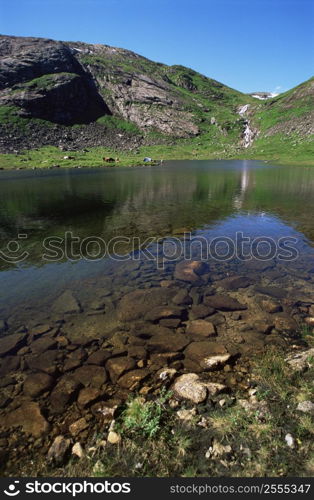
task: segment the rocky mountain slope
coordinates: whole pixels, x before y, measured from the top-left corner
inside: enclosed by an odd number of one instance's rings
[[[224,151],[223,147],[235,151],[243,147],[248,121],[254,128],[254,138],[271,136],[278,133],[299,134],[302,138],[313,132],[312,120],[313,106],[309,103],[313,92],[313,79],[287,93],[262,101],[232,89],[183,66],[169,66],[151,61],[130,51],[105,45],[95,45],[78,42],[62,42],[45,39],[15,37],[2,35],[0,41],[0,151],[7,152],[55,144],[69,150],[95,146],[113,147],[117,149],[134,149],[143,144],[173,144],[179,140],[198,140]],[[249,104],[246,116],[239,114],[239,110]]]

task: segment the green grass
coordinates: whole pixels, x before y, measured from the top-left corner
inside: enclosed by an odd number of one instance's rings
[[[116,116],[110,115],[104,115],[97,120],[97,123],[99,123],[103,125],[108,129],[120,130],[123,131],[134,134],[140,134],[141,132],[139,128],[133,123],[125,120]]]

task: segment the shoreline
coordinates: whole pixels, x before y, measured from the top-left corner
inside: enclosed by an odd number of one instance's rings
[[[127,155],[126,157],[124,152],[110,152],[106,151],[99,153],[96,148],[91,150],[89,155],[81,151],[57,152],[51,154],[46,152],[45,147],[38,151],[30,150],[16,154],[11,153],[7,154],[0,154],[0,171],[40,170],[75,169],[101,168],[135,167],[152,166],[164,166],[169,161],[233,161],[237,160],[250,161],[259,161],[277,166],[314,167],[314,160],[299,160],[296,158],[286,159],[263,157],[258,156],[246,157],[239,155],[221,157],[212,155],[185,156],[174,154],[160,154],[158,158],[153,156],[151,162],[140,161],[137,155]],[[98,157],[106,155],[119,158],[120,160],[106,163]],[[89,157],[87,158],[80,158],[81,155]],[[34,154],[34,159],[29,157]],[[150,156],[148,147],[148,156]],[[69,158],[63,158],[69,155]],[[48,157],[48,159],[41,159]]]

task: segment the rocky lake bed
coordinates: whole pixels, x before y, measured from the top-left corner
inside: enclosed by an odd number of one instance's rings
[[[43,466],[60,466],[72,456],[84,456],[89,442],[95,434],[103,434],[100,446],[120,438],[111,428],[117,409],[134,393],[149,401],[166,388],[171,394],[170,403],[181,419],[188,418],[189,412],[202,408],[227,407],[238,399],[258,412],[263,412],[263,404],[254,399],[254,380],[251,375],[251,362],[272,347],[295,356],[306,350],[306,343],[300,334],[300,328],[308,324],[310,334],[314,321],[314,259],[300,280],[296,280],[297,269],[290,265],[279,273],[273,262],[250,262],[250,272],[236,273],[222,264],[183,260],[153,274],[151,263],[131,262],[119,266],[119,273],[115,269],[105,277],[97,280],[97,289],[93,282],[82,283],[82,294],[66,289],[51,305],[51,309],[35,319],[30,316],[23,324],[14,323],[13,319],[1,322],[0,363],[1,386],[0,415],[0,451],[5,474],[27,474],[33,466],[25,463],[26,453],[40,475]]]
[[[49,172],[1,173],[0,198],[1,257],[7,249],[6,245],[20,234],[28,236],[20,241],[26,258],[21,262],[0,258],[0,464],[4,476],[218,476],[309,475],[313,472],[312,451],[313,421],[314,231],[309,213],[313,208],[313,174],[310,168],[276,167],[250,161],[203,162],[168,162],[166,167]],[[70,229],[79,240],[92,237],[107,242],[118,235],[144,240],[154,238],[143,250],[123,248],[123,259],[74,257],[67,253],[70,245],[64,244],[65,255],[55,262],[42,259],[44,238],[63,238]],[[204,257],[196,237],[208,242],[227,237],[230,243],[241,230],[254,241],[260,236],[280,247],[281,237],[295,242],[296,258],[284,260],[278,252],[268,258],[224,258]],[[173,240],[187,252],[170,258]]]

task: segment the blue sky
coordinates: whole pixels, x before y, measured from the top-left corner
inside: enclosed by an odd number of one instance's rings
[[[286,90],[309,78],[313,74],[314,50],[314,0],[0,0],[0,33],[21,36],[40,36],[63,40],[78,40],[93,43],[100,43],[127,48],[154,60],[168,64],[182,64],[244,92]]]

